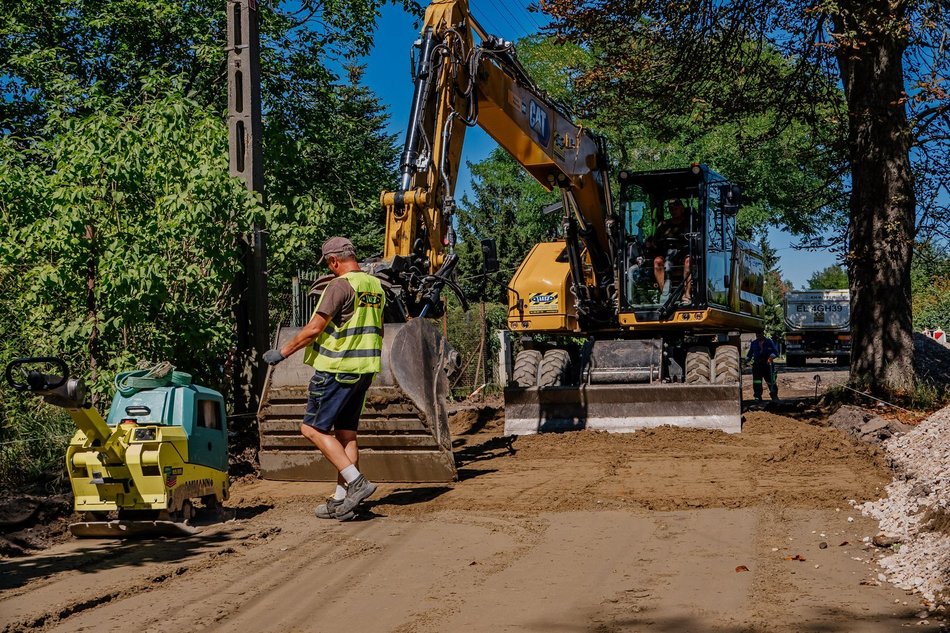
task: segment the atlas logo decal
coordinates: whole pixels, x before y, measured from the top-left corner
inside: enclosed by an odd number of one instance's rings
[[[540,106],[532,99],[529,104],[529,126],[537,135],[539,142],[542,146],[547,146],[550,139],[550,127],[548,114],[546,110]]]
[[[381,294],[369,292],[362,292],[358,294],[359,307],[381,307],[383,299]]]
[[[559,294],[556,292],[546,292],[544,293],[533,293],[529,295],[529,303],[528,310],[529,314],[552,314],[558,312],[558,302]]]
[[[555,302],[559,294],[551,292],[553,293],[535,293],[529,296],[529,300],[531,304],[536,305],[549,304]]]

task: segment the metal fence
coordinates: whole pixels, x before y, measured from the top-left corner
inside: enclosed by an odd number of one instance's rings
[[[287,316],[281,325],[291,327],[302,327],[309,321],[317,305],[318,297],[310,294],[310,290],[315,282],[322,276],[319,272],[301,269],[297,271],[297,275],[292,278],[290,292],[286,299],[289,299],[289,311]]]

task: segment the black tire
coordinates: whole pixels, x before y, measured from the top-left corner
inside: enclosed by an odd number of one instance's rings
[[[223,520],[223,507],[221,502],[215,494],[201,496],[202,508],[198,515],[202,520],[215,522]]]
[[[806,363],[806,357],[802,355],[786,355],[786,367],[793,367],[797,368],[801,367],[805,367]]]
[[[551,349],[545,353],[540,363],[537,378],[537,383],[539,387],[555,386],[562,386],[567,380],[568,371],[570,364],[570,356],[567,350],[559,349]]]
[[[523,350],[516,355],[512,378],[512,382],[513,386],[526,388],[536,386],[540,364],[542,359],[542,355],[540,351],[534,350]]]
[[[740,379],[740,355],[737,346],[726,344],[716,348],[713,359],[713,382],[716,384],[738,384]]]
[[[850,356],[838,356],[836,359],[836,365],[840,367],[845,367],[850,366]]]
[[[685,380],[686,384],[709,384],[712,373],[711,368],[711,360],[708,347],[690,347],[687,352],[685,366]]]
[[[195,509],[191,501],[186,498],[182,503],[181,510],[177,514],[181,521],[186,524],[194,520],[196,514]]]

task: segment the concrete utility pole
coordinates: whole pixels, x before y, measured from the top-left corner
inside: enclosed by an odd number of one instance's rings
[[[228,45],[228,80],[230,175],[242,178],[250,191],[264,195],[260,78],[259,19],[256,0],[227,0]],[[263,227],[255,224],[250,235],[246,236],[244,245],[245,263],[243,279],[238,280],[239,301],[235,313],[239,347],[234,369],[234,394],[236,411],[243,413],[256,410],[262,389],[266,368],[259,357],[269,348],[268,298],[266,280],[266,242]]]

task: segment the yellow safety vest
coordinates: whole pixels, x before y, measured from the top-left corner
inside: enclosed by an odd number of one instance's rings
[[[354,312],[350,319],[341,325],[329,323],[319,337],[305,349],[304,362],[318,371],[334,373],[378,374],[381,369],[382,329],[385,297],[380,281],[374,276],[361,272],[350,272],[340,276],[351,285],[354,291]],[[319,311],[323,299],[322,295],[315,312]]]

